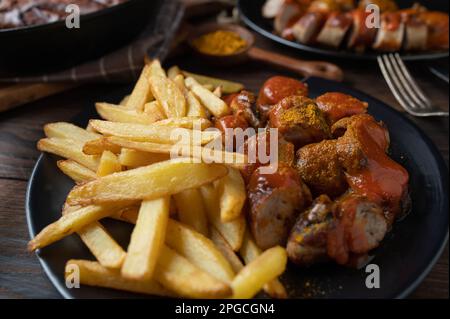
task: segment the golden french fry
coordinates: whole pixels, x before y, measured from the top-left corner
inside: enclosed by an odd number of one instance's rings
[[[117,154],[121,152],[121,147],[117,145],[111,143],[104,137],[100,137],[100,138],[86,142],[83,146],[82,150],[84,154],[91,155],[102,155],[104,151],[109,151],[115,154]]]
[[[105,217],[117,213],[124,206],[100,205],[91,205],[79,209],[68,214],[64,214],[60,219],[46,227],[28,243],[28,249],[31,251],[42,248],[67,236],[82,229],[86,226]]]
[[[174,80],[176,76],[181,75],[181,71],[178,66],[173,66],[169,68],[167,72],[167,75],[169,79]]]
[[[144,109],[144,113],[154,118],[156,122],[167,118],[164,111],[158,102],[159,101],[153,101],[146,104],[145,103]]]
[[[88,122],[88,125],[86,127],[86,131],[93,133],[97,133],[89,124]]]
[[[217,151],[200,146],[180,144],[180,145],[133,141],[118,137],[112,136],[107,138],[110,143],[118,145],[122,147],[144,152],[166,154],[170,154],[171,156],[175,156],[200,160],[206,163],[224,163],[230,166],[236,167],[240,167],[246,163],[247,158],[244,154],[221,151]]]
[[[153,199],[178,193],[186,189],[195,188],[213,181],[227,174],[227,168],[219,164],[187,163],[182,160],[171,160],[114,174],[96,179],[83,185],[76,186],[68,195],[67,202],[71,205],[87,205],[93,203],[103,203],[121,201],[134,200]]]
[[[149,69],[149,71],[148,76],[151,77],[156,76],[163,77],[167,77],[165,70],[162,67],[160,61],[155,59],[156,60],[154,60],[147,64]]]
[[[226,241],[222,236],[215,228],[216,227],[212,227],[211,232],[211,239],[217,248],[228,261],[232,268],[235,273],[237,273],[245,266]]]
[[[99,156],[87,155],[82,152],[83,146],[82,142],[61,138],[51,137],[53,138],[46,138],[39,140],[37,146],[38,150],[43,151],[57,155],[74,161],[96,172],[99,162]]]
[[[213,91],[213,94],[220,98],[222,97],[222,88],[221,86],[217,86]]]
[[[160,283],[165,287],[181,296],[189,298],[223,298],[231,295],[231,291],[230,286],[226,283],[217,279],[190,262],[171,248],[164,246],[161,252],[155,272],[154,279]]]
[[[103,134],[121,137],[138,141],[148,142],[163,143],[171,144],[176,143],[180,136],[191,139],[194,137],[198,138],[198,143],[205,144],[220,136],[220,132],[214,131],[203,131],[199,132],[192,130],[182,128],[157,125],[148,125],[125,123],[121,123],[97,120],[91,120],[90,123],[95,129]]]
[[[174,195],[173,197],[176,203],[178,210],[178,217],[181,222],[191,227],[203,235],[208,236],[208,222],[204,206],[202,197],[198,189],[189,189]]]
[[[75,272],[79,272],[80,283],[85,285],[109,288],[128,291],[138,293],[142,293],[167,297],[174,296],[174,294],[170,292],[160,284],[154,280],[133,280],[125,278],[120,274],[120,270],[114,269],[108,269],[97,262],[85,260],[70,260],[66,263],[65,274],[66,281],[70,280]]]
[[[126,148],[122,148],[120,153],[118,156],[119,161],[121,165],[126,166],[130,168],[135,168],[149,165],[163,161],[169,160],[170,158],[169,154],[152,153],[139,151],[132,149]]]
[[[251,298],[258,293],[258,291],[262,289],[265,284],[275,279],[285,271],[287,260],[287,254],[285,249],[279,246],[277,246],[267,250],[264,252],[254,260],[245,266],[237,275],[232,282],[233,294],[233,298],[240,299]]]
[[[245,183],[238,169],[230,168],[229,169],[228,175],[218,181],[218,190],[220,198],[220,216],[222,222],[228,222],[237,218],[241,215],[241,212],[246,200],[246,194]]]
[[[199,117],[181,117],[179,118],[171,118],[158,121],[153,123],[153,125],[158,126],[162,126],[177,127],[190,129],[203,130],[208,128],[212,126],[212,123],[207,119]]]
[[[149,81],[151,70],[150,65],[145,65],[137,82],[131,94],[126,102],[126,107],[141,111],[143,110],[145,104],[150,101],[154,99],[151,90]]]
[[[214,88],[215,87],[211,84],[207,83],[208,84],[202,84],[201,86],[207,90],[211,92],[213,92]]]
[[[192,92],[211,113],[217,118],[221,117],[228,114],[230,110],[227,104],[221,99],[215,95],[210,91],[206,89],[200,85],[192,78],[189,77],[185,79],[186,85]]]
[[[166,115],[168,118],[175,117],[181,117],[185,116],[186,112],[186,101],[183,93],[173,81],[164,75],[164,76],[159,72],[155,71],[150,73],[150,77],[149,80],[152,93],[164,110]],[[150,64],[150,68],[158,71],[161,67],[159,61],[155,60]]]
[[[100,159],[100,162],[97,171],[97,175],[98,177],[102,177],[116,172],[120,172],[122,169],[121,165],[116,155],[109,151],[104,151]]]
[[[74,125],[70,123],[62,122],[58,122],[54,123],[49,123],[44,126],[44,132],[48,138],[61,138],[73,140],[84,143],[98,138],[102,136],[94,132],[90,132],[84,129]]]
[[[96,178],[95,172],[80,164],[72,160],[57,160],[57,165],[61,171],[75,181],[76,183],[80,183],[93,180]]]
[[[216,190],[213,185],[209,184],[201,187],[200,189],[204,202],[207,212],[209,221],[219,232],[226,240],[230,246],[234,251],[238,251],[241,246],[243,239],[245,231],[245,225],[246,225],[244,217],[242,216],[229,222],[223,223],[221,220],[220,213],[219,198]]]
[[[211,240],[192,229],[174,220],[170,220],[168,224],[166,240],[165,241],[167,245],[188,259],[193,264],[211,275],[224,282],[231,282],[234,277],[234,273],[231,266],[225,258],[215,246]]]
[[[126,97],[125,95],[119,103],[119,105],[124,106],[126,106],[128,101],[130,97],[130,95],[126,95]]]
[[[242,245],[239,252],[246,265],[250,263],[258,257],[262,252],[260,248],[256,244],[252,238],[250,233],[247,228]],[[275,279],[265,284],[263,288],[266,293],[273,298],[277,298],[282,299],[287,298],[287,294],[286,290],[283,285],[278,279]]]
[[[177,74],[175,77],[171,78],[172,80],[185,95],[186,98],[186,88],[184,82],[184,76],[181,74]]]
[[[125,257],[125,253],[123,250],[103,227],[99,222],[94,222],[91,224],[86,226],[77,232],[82,240],[92,253],[103,266],[110,268],[120,268]],[[69,206],[65,204],[63,210],[63,215],[73,212],[82,208],[78,206]],[[91,176],[83,176],[82,174],[78,174],[80,183],[92,180]],[[83,169],[88,171],[93,174],[95,180],[95,174],[88,169],[81,166]],[[80,165],[74,162],[72,163],[75,165]],[[75,166],[76,169],[81,169]]]
[[[77,232],[80,237],[102,266],[109,268],[120,268],[125,258],[126,254],[122,248],[111,236],[99,222],[93,222],[92,224],[88,225]]]
[[[191,91],[187,91],[186,94],[187,108],[187,116],[195,117],[208,118],[208,115],[206,110],[203,106]]]
[[[135,227],[133,231],[125,260],[121,272],[124,277],[135,279],[151,279],[164,242],[169,215],[169,209],[170,197],[166,196],[161,198],[153,200],[146,200],[142,202],[139,212]]]
[[[240,83],[214,78],[185,71],[181,71],[185,77],[191,77],[195,79],[199,84],[207,84],[211,85],[215,87],[221,86],[224,94],[228,94],[240,92],[243,88],[244,90],[244,85]]]
[[[106,103],[96,103],[96,108],[97,112],[103,119],[114,122],[128,123],[147,124],[151,124],[159,120],[158,114],[153,115],[145,112],[134,109],[130,109],[117,105]]]

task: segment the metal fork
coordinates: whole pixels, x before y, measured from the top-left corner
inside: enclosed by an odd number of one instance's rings
[[[449,116],[449,113],[443,111],[436,107],[420,88],[412,77],[398,53],[393,53],[380,56],[377,57],[378,63],[385,79],[392,93],[403,108],[411,115],[420,117],[441,116]]]

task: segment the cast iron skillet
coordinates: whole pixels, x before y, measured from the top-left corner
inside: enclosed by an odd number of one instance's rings
[[[46,24],[8,29],[0,29],[0,73],[15,74],[22,74],[64,68],[86,60],[98,57],[125,44],[135,36],[156,16],[163,0],[130,0],[125,2],[105,9],[80,16],[80,29],[67,29],[64,20]]]
[[[282,279],[291,298],[311,297],[320,298],[402,298],[407,296],[424,278],[434,265],[445,245],[448,235],[448,170],[439,152],[427,136],[409,120],[400,113],[378,100],[338,83],[318,78],[309,78],[308,82],[312,98],[328,91],[340,91],[354,96],[369,103],[369,113],[386,123],[391,135],[391,156],[408,170],[411,176],[410,186],[412,201],[412,210],[410,214],[395,224],[393,230],[374,253],[373,263],[380,267],[381,288],[377,289],[368,289],[365,285],[366,274],[365,269],[355,270],[332,264],[312,267],[308,269],[300,268],[290,265]],[[26,212],[30,236],[34,237],[40,230],[60,217],[62,206],[69,191],[73,186],[72,181],[57,169],[56,156],[42,154],[35,166],[28,187],[26,198]],[[72,235],[39,251],[37,255],[46,273],[59,292],[66,298],[127,298],[146,297],[141,295],[101,288],[82,286],[78,289],[67,289],[64,280],[64,268],[66,261],[72,258],[94,259],[77,235]],[[126,249],[129,239],[131,226],[121,222],[106,219],[101,221],[117,241]],[[129,87],[98,98],[105,101],[116,102],[129,91]],[[93,108],[89,108],[73,122],[85,126],[89,118],[96,117]],[[92,105],[92,101],[86,101],[86,105]]]
[[[364,53],[357,53],[350,50],[342,49],[334,49],[316,46],[302,44],[294,41],[287,40],[273,33],[273,19],[267,19],[262,16],[261,9],[266,0],[239,0],[238,3],[239,12],[243,20],[251,29],[272,40],[290,47],[309,52],[333,57],[349,59],[370,60],[374,60],[382,53],[373,51],[368,51]],[[398,0],[399,7],[404,8],[410,7],[415,2],[419,2],[431,10],[438,10],[448,12],[448,2],[439,0],[430,0],[424,1]],[[403,60],[428,60],[448,57],[449,51],[438,51],[440,52],[406,53],[401,54]]]

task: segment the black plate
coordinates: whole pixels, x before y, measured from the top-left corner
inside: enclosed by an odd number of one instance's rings
[[[377,58],[380,54],[379,52],[369,51],[362,53],[358,53],[342,49],[338,50],[302,44],[294,41],[287,40],[273,33],[273,19],[267,19],[262,16],[261,9],[266,0],[238,0],[238,7],[243,21],[251,28],[255,31],[268,38],[284,45],[304,51],[329,56],[348,59],[373,60]],[[402,58],[409,61],[416,60],[428,60],[446,57],[450,54],[447,50],[442,52],[407,53],[401,53]],[[448,2],[437,0],[417,1],[403,0],[398,2],[400,7],[410,7],[415,2],[422,2],[427,8],[435,10],[448,11]]]
[[[381,289],[366,289],[365,282],[366,274],[364,269],[357,270],[345,268],[332,264],[303,269],[290,265],[282,279],[286,286],[291,297],[346,298],[384,298],[405,297],[417,286],[428,273],[438,258],[447,240],[448,234],[448,170],[439,152],[427,136],[410,121],[397,111],[375,99],[338,83],[312,77],[307,80],[313,97],[328,91],[339,91],[350,94],[369,103],[369,112],[379,120],[384,121],[390,130],[392,145],[391,156],[409,171],[411,175],[412,212],[403,220],[397,223],[382,245],[374,253],[375,257],[371,262],[379,265],[381,273]],[[35,165],[27,190],[26,211],[30,236],[33,237],[44,227],[60,217],[60,210],[65,198],[73,183],[57,169],[55,156],[43,154]],[[98,288],[83,286],[79,289],[66,289],[63,274],[65,262],[72,258],[93,258],[77,236],[72,235],[39,251],[37,255],[47,275],[61,294],[67,298],[78,298],[141,297],[140,295]],[[126,248],[131,229],[129,225],[117,221],[105,220],[104,224],[121,244]],[[74,123],[85,126],[89,118],[95,117],[94,110],[82,114]],[[114,102],[129,91],[128,88],[108,96],[101,96],[102,100]]]
[[[87,60],[96,58],[127,43],[141,31],[149,22],[153,21],[159,11],[162,0],[130,0],[123,3],[91,13],[80,16],[80,29],[68,29],[63,20],[45,24],[8,29],[0,29],[0,41],[1,45],[0,56],[0,72],[9,75],[14,74],[19,75],[60,69],[68,67]]]

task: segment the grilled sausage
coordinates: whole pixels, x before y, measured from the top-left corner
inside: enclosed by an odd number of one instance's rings
[[[402,47],[405,29],[405,25],[399,12],[386,12],[381,15],[381,23],[380,28],[373,44],[373,49],[381,51],[385,51],[392,52],[399,51]]]
[[[342,118],[348,117],[353,115],[367,113],[368,103],[359,100],[349,95],[338,92],[328,92],[316,98],[316,102],[319,108],[323,113],[326,118],[329,125],[332,125]]]
[[[336,48],[340,46],[344,39],[348,31],[352,25],[352,18],[350,13],[344,12],[332,12],[328,17],[322,29],[317,37],[317,43],[328,46]]]
[[[284,245],[288,237],[291,228],[300,212],[309,205],[311,198],[309,191],[303,183],[295,169],[289,166],[278,163],[278,167],[275,173],[269,174],[263,174],[263,166],[255,170],[251,177],[248,187],[248,195],[250,212],[249,216],[250,228],[257,244],[260,248],[265,249],[278,245]]]
[[[287,245],[287,252],[289,259],[297,265],[306,266],[322,262],[328,261],[327,246],[328,234],[333,218],[333,203],[328,196],[322,195],[315,199],[312,205],[304,212],[300,215],[290,233]]]
[[[322,113],[315,102],[311,99],[300,96],[290,96],[280,101],[269,113],[269,127],[278,128],[280,134],[282,134],[286,140],[294,144],[298,148],[304,145],[320,141],[330,137],[330,132],[329,127]]]

